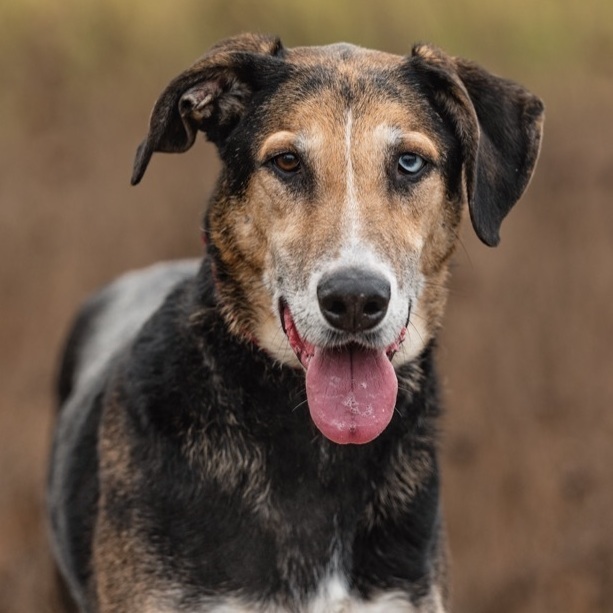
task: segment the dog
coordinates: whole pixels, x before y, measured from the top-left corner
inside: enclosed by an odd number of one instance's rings
[[[446,543],[440,504],[436,445],[440,403],[433,355],[446,299],[449,268],[465,209],[480,240],[496,246],[502,221],[529,183],[539,152],[543,118],[543,102],[519,85],[427,44],[416,45],[409,56],[398,56],[345,44],[288,49],[275,37],[245,34],[221,41],[167,86],[153,107],[148,135],[137,150],[132,184],[141,180],[154,152],[185,152],[201,130],[216,146],[223,166],[204,218],[205,254],[201,261],[165,263],[125,275],[90,299],[79,313],[65,347],[58,384],[60,409],[53,443],[48,496],[53,549],[62,578],[78,610],[89,612],[401,612],[449,612]]]

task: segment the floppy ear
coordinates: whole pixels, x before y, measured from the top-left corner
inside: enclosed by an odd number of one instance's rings
[[[140,182],[154,152],[183,153],[193,145],[198,130],[205,132],[209,140],[218,144],[230,133],[244,113],[258,81],[258,67],[268,59],[280,56],[284,50],[279,38],[260,35],[244,34],[221,41],[213,47],[191,67],[172,80],[157,100],[151,114],[148,135],[137,149],[131,183],[135,185]]]
[[[438,49],[428,45],[418,45],[413,48],[411,64],[421,78],[426,94],[440,114],[450,123],[461,146],[464,163],[464,183],[473,227],[481,240],[489,246],[496,246],[500,241],[499,232],[502,221],[528,185],[536,163],[541,142],[544,105],[540,99],[516,83],[493,75],[472,62],[448,56]]]

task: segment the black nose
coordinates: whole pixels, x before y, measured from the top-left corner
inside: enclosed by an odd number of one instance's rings
[[[358,268],[345,268],[324,276],[318,284],[317,295],[321,311],[327,321],[335,328],[349,332],[357,332],[371,329],[384,319],[390,299],[390,286],[387,279],[370,271],[365,271]]]

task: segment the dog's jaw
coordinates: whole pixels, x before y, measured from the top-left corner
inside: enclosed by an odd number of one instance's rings
[[[334,347],[317,346],[304,339],[299,332],[288,305],[282,299],[280,303],[280,316],[283,330],[293,351],[306,372],[306,388],[309,410],[314,423],[325,437],[339,444],[362,444],[370,442],[381,434],[389,424],[393,416],[398,388],[398,381],[391,361],[406,337],[406,326],[401,329],[396,340],[385,348],[368,348],[353,342]]]

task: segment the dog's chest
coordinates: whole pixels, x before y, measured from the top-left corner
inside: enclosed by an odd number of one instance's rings
[[[351,568],[361,562],[352,551],[352,544],[360,532],[358,527],[363,518],[365,482],[347,473],[337,479],[322,469],[322,455],[317,454],[317,462],[309,462],[294,449],[294,455],[284,463],[284,470],[271,470],[260,453],[246,454],[253,459],[243,467],[244,474],[232,474],[227,465],[239,466],[237,462],[227,462],[224,471],[222,462],[207,462],[208,493],[215,490],[218,496],[215,506],[205,499],[199,503],[200,512],[183,519],[181,525],[185,532],[175,532],[167,539],[181,551],[181,557],[191,561],[175,579],[179,581],[162,597],[170,606],[160,609],[158,599],[152,612],[181,611],[192,613],[211,611],[218,613],[242,612],[281,613],[288,611],[299,613],[351,613],[417,611],[404,594],[396,590],[365,601],[349,589]],[[221,594],[214,600],[195,591],[182,586],[206,585]],[[229,484],[233,493],[240,492],[240,497],[221,514],[217,513],[218,505],[230,496]],[[174,501],[172,516],[177,516],[181,507],[194,509],[192,501]],[[210,473],[211,465],[220,468],[220,474]],[[372,564],[377,556],[370,555],[368,563]],[[335,475],[343,473],[336,466]],[[159,525],[158,535],[163,531]]]
[[[335,613],[445,613],[438,591],[434,590],[420,605],[413,605],[405,594],[395,591],[383,592],[369,601],[365,601],[350,594],[345,578],[339,574],[332,574],[322,580],[316,593],[301,604],[288,604],[282,605],[273,602],[251,601],[247,599],[233,598],[215,600],[209,599],[187,607],[169,604],[165,606],[154,605],[147,609],[148,613],[174,613],[179,610],[188,613],[266,613]],[[180,599],[180,589],[173,599]]]

